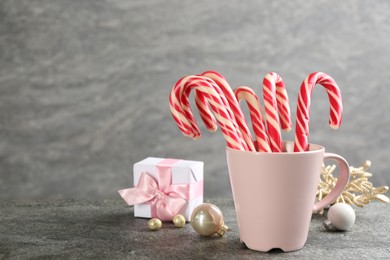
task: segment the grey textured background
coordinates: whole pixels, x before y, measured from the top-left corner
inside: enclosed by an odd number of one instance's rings
[[[212,69],[221,72],[233,86],[250,85],[260,94],[261,78],[269,71],[276,71],[284,78],[291,102],[291,111],[295,113],[297,94],[301,81],[312,71],[324,71],[337,81],[342,91],[344,104],[344,121],[340,130],[334,131],[328,127],[328,102],[325,92],[319,86],[314,92],[312,101],[310,141],[324,145],[328,150],[342,155],[353,165],[357,166],[367,159],[373,161],[374,185],[390,184],[388,165],[389,130],[390,36],[390,1],[237,1],[156,1],[109,0],[103,1],[1,0],[0,8],[0,198],[11,198],[118,197],[116,190],[131,186],[132,164],[148,156],[201,160],[205,162],[205,196],[210,197],[231,196],[224,150],[224,140],[221,133],[210,134],[201,126],[203,137],[196,142],[182,136],[172,120],[168,105],[168,95],[172,86],[179,77]],[[285,140],[293,140],[293,133],[283,135]]]

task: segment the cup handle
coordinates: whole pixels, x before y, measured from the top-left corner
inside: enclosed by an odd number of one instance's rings
[[[324,160],[328,159],[332,159],[336,161],[338,165],[339,169],[339,173],[338,180],[335,186],[331,192],[325,197],[321,200],[314,204],[313,210],[313,214],[319,211],[336,200],[338,197],[343,191],[348,182],[349,178],[350,175],[348,162],[342,157],[336,154],[330,153],[325,153],[324,156]]]

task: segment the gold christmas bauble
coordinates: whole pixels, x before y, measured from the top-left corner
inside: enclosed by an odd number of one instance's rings
[[[185,226],[186,222],[186,220],[184,216],[180,214],[178,214],[173,218],[173,222],[176,227],[181,228]]]
[[[191,218],[191,224],[194,229],[199,235],[204,236],[211,236],[216,233],[220,236],[224,235],[228,228],[224,223],[223,215],[219,208],[213,204],[208,203],[204,203],[195,208],[192,213]]]
[[[160,219],[156,218],[153,218],[148,221],[148,226],[150,230],[154,231],[159,230],[162,226],[162,221]]]

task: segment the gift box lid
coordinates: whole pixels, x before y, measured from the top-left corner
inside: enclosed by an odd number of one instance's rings
[[[172,184],[185,183],[190,183],[199,181],[203,179],[203,171],[204,163],[200,161],[182,160],[178,160],[172,164]],[[133,168],[134,174],[134,186],[138,183],[140,176],[142,172],[146,172],[152,175],[152,176],[156,176],[157,170],[157,165],[167,159],[163,158],[149,157],[141,161],[135,163]]]

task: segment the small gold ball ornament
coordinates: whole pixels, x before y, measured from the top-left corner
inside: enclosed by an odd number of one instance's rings
[[[178,214],[173,218],[173,222],[176,227],[181,228],[185,226],[186,222],[186,220],[184,216],[180,214]]]
[[[162,226],[162,221],[160,219],[156,218],[153,218],[148,221],[148,226],[150,230],[154,231],[159,230]]]
[[[221,211],[218,207],[213,204],[208,203],[204,203],[196,207],[193,211],[191,217],[191,224],[194,229],[199,235],[204,236],[213,236],[216,232],[220,237],[224,235],[228,228],[224,223],[223,215]]]

